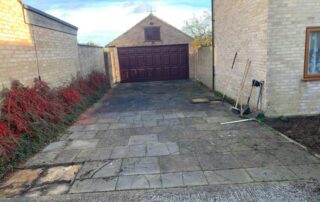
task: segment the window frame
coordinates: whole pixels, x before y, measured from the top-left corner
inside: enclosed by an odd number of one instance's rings
[[[151,41],[152,42],[157,41],[161,41],[161,31],[159,30],[161,30],[160,26],[145,26],[144,29],[144,37],[145,41],[148,41],[146,42]],[[150,28],[154,29],[154,28],[158,29],[159,33],[159,39],[147,39],[147,35],[146,31],[149,27],[150,30]]]
[[[310,33],[313,32],[319,32],[320,34],[320,27],[307,27],[306,32],[305,52],[304,67],[304,79],[307,80],[320,80],[320,74],[310,74],[308,73],[309,65],[309,58],[310,40]]]

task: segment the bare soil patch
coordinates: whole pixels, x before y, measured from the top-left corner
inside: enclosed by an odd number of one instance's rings
[[[318,116],[299,117],[281,118],[270,119],[272,118],[267,118],[265,122],[272,127],[277,130],[298,142],[304,145],[313,151],[319,154],[320,154],[320,115],[316,115]]]

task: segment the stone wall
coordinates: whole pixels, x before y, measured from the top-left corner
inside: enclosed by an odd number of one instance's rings
[[[104,69],[103,48],[90,48],[90,51],[81,47],[78,54],[77,33],[77,27],[56,18],[31,7],[24,5],[19,0],[7,0],[5,1],[0,1],[0,55],[1,59],[0,66],[0,90],[4,87],[9,87],[12,80],[18,80],[27,85],[31,85],[35,79],[40,77],[54,87],[63,85],[69,81],[79,73],[86,74],[93,68]],[[97,67],[93,67],[92,64],[97,65]]]
[[[320,113],[320,80],[316,81],[307,81],[303,80],[304,68],[305,43],[306,39],[306,27],[320,26],[320,0],[289,0],[285,1],[269,0],[268,43],[267,86],[268,96],[267,113],[272,116],[285,115],[307,115]]]
[[[34,43],[32,39],[32,33],[29,25],[25,23],[23,9],[22,5],[19,1],[15,0],[0,1],[0,55],[1,59],[0,66],[0,89],[4,86],[10,85],[10,79],[18,79],[22,82],[27,84],[31,84],[34,78],[38,77],[37,68],[37,64]]]
[[[81,74],[85,76],[86,75],[95,70],[95,71],[106,72],[106,69],[104,57],[104,52],[102,47],[92,46],[85,45],[79,44],[78,47],[79,57]]]
[[[202,47],[197,51],[195,59],[195,79],[203,84],[210,89],[212,89],[212,74],[213,76],[212,69],[212,48],[210,47]]]
[[[40,27],[34,26],[30,26],[34,34],[34,42],[36,50],[36,58],[39,68],[39,74],[43,80],[47,82],[52,86],[60,86],[64,84],[69,82],[72,77],[75,77],[80,70],[79,65],[79,61],[77,41],[77,36],[68,34],[61,32]]]
[[[236,1],[232,0],[215,0],[215,9],[214,13],[215,23],[215,37],[214,39],[216,48],[215,51],[215,86],[217,91],[224,92],[231,98],[236,99],[238,94],[247,59],[250,59],[252,62],[248,77],[245,84],[244,92],[242,98],[242,102],[245,103],[249,94],[251,85],[251,80],[254,79],[262,80],[266,81],[267,49],[268,39],[267,34],[268,0],[240,0]],[[232,63],[236,52],[238,52],[238,56],[233,70],[231,70]],[[252,99],[252,106],[254,106],[258,91],[254,91]],[[263,99],[263,107],[265,110],[266,99]],[[264,95],[266,98],[266,90],[264,90]]]

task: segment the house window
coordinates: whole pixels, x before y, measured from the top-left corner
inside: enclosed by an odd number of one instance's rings
[[[145,40],[148,41],[157,41],[161,40],[160,37],[160,27],[156,27],[152,26],[153,27],[146,27],[144,28],[145,36]]]
[[[304,76],[307,79],[320,79],[320,27],[316,28],[307,28],[306,45],[305,63]]]

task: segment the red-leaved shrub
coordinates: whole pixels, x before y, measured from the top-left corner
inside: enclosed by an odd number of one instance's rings
[[[78,106],[85,103],[88,98],[97,98],[98,95],[102,95],[106,88],[106,77],[103,73],[93,72],[85,78],[79,76],[73,80],[68,86],[58,88],[57,90],[52,90],[44,81],[35,80],[33,87],[26,87],[17,81],[12,82],[11,89],[4,92],[4,101],[1,106],[0,129],[0,154],[3,160],[7,160],[14,157],[14,152],[20,138],[25,135],[30,139],[41,139],[50,129],[56,125],[63,125],[66,115],[74,113]]]
[[[71,86],[70,86],[66,88],[61,88],[58,92],[58,93],[62,98],[65,103],[71,107],[74,107],[82,102],[81,94],[80,94],[79,90]]]
[[[18,140],[18,136],[13,133],[8,127],[5,122],[0,121],[0,152],[1,158],[2,160],[6,160],[12,158],[13,156],[15,147]]]

